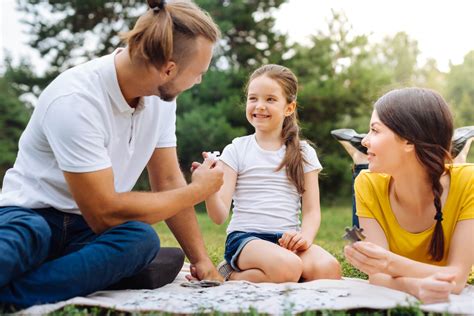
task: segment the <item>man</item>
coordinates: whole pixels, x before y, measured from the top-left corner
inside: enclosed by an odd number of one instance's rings
[[[176,95],[200,82],[210,63],[213,45],[219,39],[219,30],[210,17],[194,4],[183,0],[170,3],[149,0],[150,9],[137,22],[133,30],[123,35],[127,48],[70,69],[56,78],[42,93],[30,121],[19,142],[19,151],[14,167],[6,172],[0,200],[0,302],[21,307],[53,302],[91,293],[137,273],[151,262],[159,251],[159,239],[150,225],[165,219],[191,262],[194,276],[201,279],[221,279],[205,250],[193,207],[221,187],[223,180],[222,170],[207,160],[193,173],[192,181],[188,186],[179,168],[176,151],[175,121]],[[146,165],[153,192],[130,192]]]

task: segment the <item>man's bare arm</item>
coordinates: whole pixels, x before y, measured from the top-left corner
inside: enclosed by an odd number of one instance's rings
[[[222,170],[214,168],[211,169],[212,161],[205,161],[193,174],[193,180],[191,184],[163,192],[128,192],[120,193],[115,191],[113,173],[112,168],[86,173],[77,173],[63,172],[71,192],[85,219],[94,232],[99,233],[109,228],[131,220],[135,220],[152,224],[171,217],[184,209],[189,208],[202,201],[209,195],[218,190],[222,184]]]
[[[175,148],[167,148],[163,149],[155,149],[151,159],[147,167],[149,176],[150,184],[153,192],[169,191],[174,189],[181,188],[186,186],[186,182],[179,167]],[[183,205],[182,210],[172,217],[168,217],[166,221],[168,226],[175,236],[191,262],[197,261],[196,259],[202,257],[202,254],[195,254],[194,248],[204,251],[204,256],[206,256],[204,245],[193,206]],[[195,236],[197,240],[192,240],[191,236]]]
[[[186,254],[191,263],[196,266],[198,279],[221,279],[208,256],[193,207],[185,207],[175,215],[165,221],[176,238]],[[147,167],[151,186],[153,191],[166,191],[186,186],[186,182],[179,167],[178,161],[175,148],[166,148],[162,149],[155,149],[154,153]]]

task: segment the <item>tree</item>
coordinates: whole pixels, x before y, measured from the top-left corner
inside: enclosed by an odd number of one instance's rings
[[[286,36],[278,33],[274,29],[275,21],[273,14],[285,0],[267,0],[263,1],[251,0],[201,0],[197,2],[213,16],[221,29],[224,36],[221,46],[221,51],[220,55],[224,57],[226,68],[231,68],[235,69],[242,68],[255,68],[260,65],[266,63],[277,63],[281,62],[283,53],[287,53]]]
[[[418,71],[418,77],[416,81],[416,85],[419,86],[429,88],[437,91],[441,93],[445,90],[446,74],[440,71],[437,65],[436,60],[429,58],[425,63]]]
[[[2,183],[6,170],[12,167],[17,155],[19,139],[27,123],[30,116],[30,111],[19,99],[14,89],[11,87],[8,76],[0,77],[0,135],[3,135],[0,138],[0,175]]]
[[[303,128],[303,134],[317,145],[318,153],[325,169],[321,179],[321,196],[332,199],[344,192],[349,196],[350,186],[350,163],[346,153],[342,154],[342,149],[330,135],[330,130],[338,128],[355,128],[360,131],[367,128],[373,102],[379,96],[381,88],[390,81],[380,64],[376,64],[374,54],[365,35],[354,35],[351,27],[344,14],[333,12],[333,16],[328,22],[328,29],[313,35],[310,46],[297,46],[293,58],[289,61],[289,65],[299,79],[300,89],[298,96],[298,103],[300,107],[300,117]]]
[[[446,79],[446,98],[452,106],[455,118],[455,125],[458,127],[474,124],[474,50],[466,54],[462,64],[456,65],[452,65]]]
[[[383,41],[375,47],[380,64],[385,66],[385,69],[388,73],[394,86],[408,86],[413,85],[416,80],[417,74],[417,62],[420,51],[416,40],[412,40],[406,32],[400,32],[392,36],[385,37]]]

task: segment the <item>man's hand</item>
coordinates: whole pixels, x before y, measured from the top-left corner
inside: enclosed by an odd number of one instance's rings
[[[350,245],[345,246],[344,253],[348,261],[355,267],[361,271],[369,275],[377,273],[383,273],[391,275],[389,272],[389,266],[392,261],[392,253],[386,249],[371,242],[360,241]]]
[[[292,231],[288,231],[283,234],[283,235],[278,241],[280,246],[287,249],[291,251],[304,251],[308,249],[311,245],[312,243],[305,239],[300,232]]]
[[[449,295],[455,287],[455,274],[439,273],[435,273],[434,275],[421,279],[420,280],[417,297],[419,300],[426,304],[441,302],[445,302],[449,300]]]
[[[195,168],[192,174],[192,184],[200,186],[201,193],[202,191],[206,197],[218,191],[223,183],[223,170],[221,166],[215,164],[215,160],[207,158],[204,162]]]
[[[213,280],[223,282],[223,278],[218,272],[216,268],[209,259],[204,261],[197,262],[195,263],[190,265],[190,269],[191,275],[185,277],[189,280],[197,279],[198,280]]]
[[[211,167],[212,168],[214,168],[216,166],[217,162],[217,158],[213,157],[209,157],[209,154],[206,152],[202,152],[202,156],[204,160],[208,158],[215,160]],[[201,167],[201,163],[199,162],[194,161],[191,165],[190,172],[193,173],[200,165]]]

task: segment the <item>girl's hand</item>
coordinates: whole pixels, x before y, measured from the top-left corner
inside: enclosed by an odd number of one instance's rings
[[[193,173],[194,171],[195,170],[201,166],[201,163],[197,162],[192,162],[191,169],[190,167],[190,172]],[[209,156],[207,152],[202,152],[202,156],[204,160]],[[211,168],[215,167],[217,161],[215,161],[212,166]]]
[[[199,262],[190,265],[190,275],[185,276],[188,281],[195,280],[210,280],[223,282],[224,280],[210,260]]]
[[[373,243],[369,242],[360,241],[344,247],[344,254],[348,261],[355,267],[361,271],[369,275],[377,273],[383,273],[391,275],[389,272],[389,267],[392,261],[392,253],[386,249]]]
[[[280,246],[287,249],[291,251],[302,251],[306,250],[311,246],[311,242],[307,241],[302,235],[300,232],[292,231],[288,231],[283,234],[283,235],[278,241]]]
[[[455,274],[440,273],[438,272],[431,276],[421,279],[418,288],[417,295],[416,295],[419,300],[426,304],[449,301],[449,295],[455,287]]]

